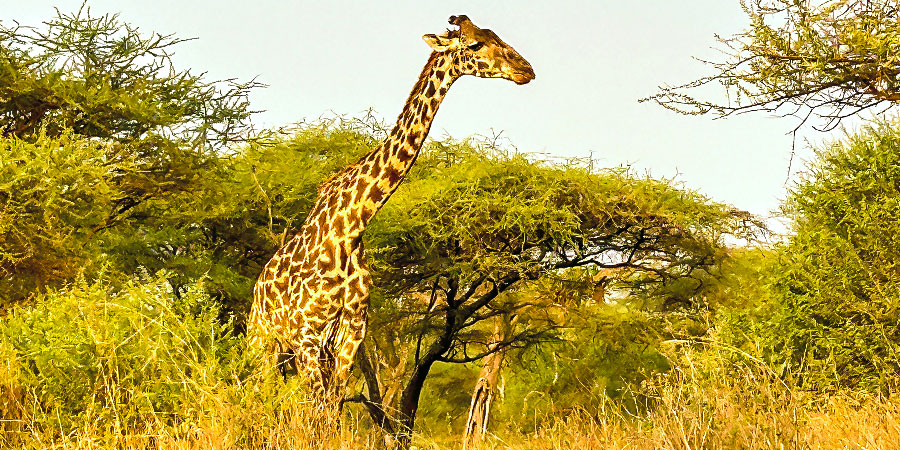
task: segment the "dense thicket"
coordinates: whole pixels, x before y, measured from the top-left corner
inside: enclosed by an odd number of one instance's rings
[[[720,312],[719,330],[727,341],[755,355],[764,356],[776,372],[795,385],[811,390],[849,388],[888,393],[896,386],[900,361],[897,357],[897,301],[896,237],[898,161],[897,122],[888,118],[818,150],[794,187],[783,211],[793,224],[792,234],[769,254],[758,258],[723,287],[741,280],[758,280],[747,289],[753,296],[733,290],[726,295],[729,308]],[[900,101],[898,56],[899,4],[893,0],[827,0],[821,1],[753,0],[741,2],[749,21],[746,31],[718,41],[725,52],[708,62],[714,73],[681,86],[665,87],[651,100],[682,113],[727,115],[755,110],[799,117],[801,124],[815,117],[823,129],[834,130],[844,119],[868,110],[884,113]],[[719,84],[728,96],[726,101],[709,100],[703,86]]]
[[[897,346],[900,341],[900,251],[896,244],[900,226],[900,135],[895,124],[871,125],[859,133],[820,149],[802,181],[794,189],[785,211],[794,221],[793,237],[778,250],[772,273],[772,300],[765,315],[769,327],[760,333],[774,365],[805,388],[812,390],[844,388],[862,389],[887,394],[896,389],[900,367]]]

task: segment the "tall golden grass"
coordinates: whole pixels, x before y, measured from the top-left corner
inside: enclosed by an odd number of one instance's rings
[[[661,449],[665,450],[726,449],[900,449],[900,402],[863,394],[847,392],[822,393],[806,392],[784,383],[760,362],[746,361],[736,364],[728,350],[698,351],[683,347],[677,357],[678,364],[673,370],[652,380],[643,388],[655,401],[645,416],[635,417],[612,405],[602,411],[574,411],[525,436],[498,436],[482,445],[482,449],[533,449],[537,450],[608,449]]]
[[[280,448],[306,450],[311,449],[375,448],[374,433],[361,432],[357,417],[350,416],[339,422],[333,413],[324,412],[308,400],[302,389],[284,389],[279,397],[268,401],[261,401],[260,392],[252,392],[257,386],[250,385],[246,395],[235,397],[235,392],[208,392],[189,419],[174,423],[170,420],[148,420],[137,428],[125,429],[118,422],[102,419],[88,420],[79,428],[65,432],[60,429],[48,429],[30,420],[28,405],[22,403],[30,397],[25,393],[2,389],[4,394],[11,398],[20,414],[3,418],[0,448],[79,450],[108,449],[137,450],[172,450],[267,449]]]
[[[679,349],[678,364],[671,372],[658,376],[641,388],[653,401],[647,413],[635,417],[611,401],[598,411],[574,410],[550,419],[529,433],[504,430],[490,436],[477,447],[484,450],[665,449],[900,449],[900,402],[851,392],[809,393],[785,384],[762,363],[736,363],[724,352],[683,348]],[[119,429],[115,423],[93,422],[63,436],[30,426],[25,407],[20,417],[4,418],[4,434],[0,441],[5,448],[48,449],[198,450],[203,449],[385,449],[384,436],[369,427],[367,420],[349,407],[339,426],[325,430],[319,425],[324,419],[298,391],[284,390],[275,402],[260,402],[251,385],[244,396],[231,392],[209,392],[194,420],[174,425],[150,421],[141,429]],[[428,436],[415,434],[412,445],[420,450],[459,448],[460,436]],[[7,382],[2,393],[7,400],[22,393],[10,390]],[[13,363],[7,362],[3,372],[8,374]]]

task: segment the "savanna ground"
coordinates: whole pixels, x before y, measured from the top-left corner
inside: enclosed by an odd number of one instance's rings
[[[422,449],[462,448],[476,381],[482,378],[492,394],[484,440],[467,448],[508,449],[634,448],[639,449],[900,448],[897,389],[900,376],[900,127],[887,115],[820,147],[792,187],[781,213],[792,225],[785,236],[771,236],[760,219],[666,180],[639,177],[623,168],[597,169],[592,161],[543,161],[478,139],[430,141],[413,170],[366,233],[366,255],[375,278],[369,332],[355,368],[338,429],[328,429],[309,401],[302,381],[271,369],[247,347],[244,326],[253,281],[268,258],[305,216],[320,182],[373,147],[385,136],[382,125],[367,118],[301,123],[289,130],[253,130],[247,93],[255,83],[211,82],[188,71],[172,72],[164,50],[179,43],[176,38],[142,34],[112,16],[92,16],[83,11],[51,17],[42,29],[2,28],[0,47],[0,447],[38,449],[381,448],[407,444]],[[723,43],[735,59],[713,64],[718,76],[700,81],[739,90],[744,104],[716,105],[681,94],[695,85],[666,89],[652,99],[680,112],[720,113],[800,107],[829,126],[863,108],[891,109],[898,98],[898,6],[890,1],[757,2],[748,2],[749,30]]]

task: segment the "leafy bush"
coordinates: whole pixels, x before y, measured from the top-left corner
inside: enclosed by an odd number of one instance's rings
[[[276,448],[289,444],[295,449],[317,448],[335,438],[353,444],[357,439],[354,427],[339,436],[323,425],[322,411],[313,407],[304,381],[295,377],[286,379],[247,348],[245,337],[233,333],[233,324],[220,322],[220,305],[207,294],[202,282],[194,283],[180,295],[174,294],[164,272],[153,276],[139,276],[116,288],[103,277],[94,282],[78,281],[68,288],[40,295],[29,305],[18,305],[0,324],[0,430],[0,448]]]
[[[764,344],[774,364],[787,374],[791,373],[808,389],[832,389],[842,387],[887,393],[896,385],[900,370],[900,248],[896,244],[900,229],[900,132],[894,124],[878,124],[818,151],[818,158],[796,188],[786,206],[786,213],[795,220],[795,235],[779,249],[772,280],[773,302],[769,304],[770,326],[763,334]]]
[[[181,296],[174,296],[163,276],[159,275],[144,282],[132,281],[116,292],[103,282],[80,282],[68,289],[43,295],[30,306],[18,308],[0,324],[0,343],[18,367],[16,382],[23,396],[16,405],[19,411],[4,410],[4,416],[30,417],[33,425],[45,430],[57,429],[66,432],[92,422],[114,423],[123,428],[141,428],[149,422],[176,423],[196,415],[203,392],[229,382],[233,373],[240,373],[243,361],[243,340],[230,333],[231,325],[218,322],[218,306],[206,296],[198,283]],[[249,365],[242,368],[246,376]]]

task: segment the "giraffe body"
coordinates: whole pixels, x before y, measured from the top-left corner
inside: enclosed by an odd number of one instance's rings
[[[317,199],[299,232],[280,249],[265,266],[256,283],[249,324],[250,344],[282,357],[292,355],[297,371],[309,379],[315,392],[334,401],[339,401],[356,352],[365,335],[371,279],[364,262],[362,236],[367,225],[396,189],[416,159],[440,104],[453,82],[462,75],[506,78],[523,85],[535,77],[531,65],[489,30],[482,30],[473,25],[466,16],[452,16],[450,22],[461,27],[441,35],[426,35],[422,37],[434,49],[389,136],[381,145],[322,184],[318,191]]]

